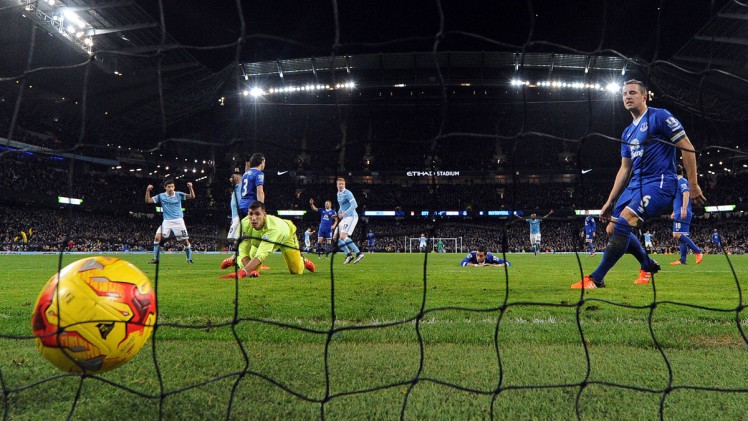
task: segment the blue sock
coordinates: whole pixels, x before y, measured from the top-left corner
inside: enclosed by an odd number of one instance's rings
[[[588,245],[589,251],[591,254],[595,252],[594,246],[592,242],[589,242]]]
[[[160,243],[154,243],[154,248],[153,255],[155,260],[157,260],[159,259]]]
[[[681,236],[679,240],[680,261],[685,264],[687,260],[687,256],[688,248],[684,241],[682,239],[685,237]]]
[[[187,257],[187,260],[192,260],[192,254],[191,247],[189,246],[185,248],[185,252]]]
[[[326,252],[326,256],[327,255],[331,253],[331,244],[327,243],[329,244],[326,244],[325,248]]]
[[[684,244],[696,254],[702,253],[701,252],[700,248],[696,245],[690,237],[686,235],[681,235],[680,239]]]
[[[338,241],[338,245],[340,250],[347,254],[350,254],[350,251],[347,246],[346,243],[344,243],[342,239],[339,239]]]
[[[353,253],[358,254],[360,253],[360,250],[352,240],[353,239],[348,238],[346,242],[346,244],[350,250],[352,250]]]
[[[630,235],[633,229],[623,218],[619,218],[620,222],[615,223],[614,233],[610,238],[605,250],[603,258],[600,264],[597,268],[590,276],[594,279],[596,283],[602,283],[606,274],[625,253],[629,249]]]
[[[650,264],[651,258],[647,255],[646,251],[641,244],[637,236],[632,232],[629,235],[630,240],[629,245],[627,249],[627,253],[631,254],[639,261],[641,269],[646,271],[651,272]]]

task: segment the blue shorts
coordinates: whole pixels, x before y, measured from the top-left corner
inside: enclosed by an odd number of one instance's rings
[[[686,218],[674,218],[673,225],[673,233],[679,233],[687,235],[690,231],[690,227],[692,218],[692,213],[689,211]]]
[[[671,207],[677,188],[677,182],[668,182],[662,183],[658,181],[643,184],[635,183],[628,186],[621,195],[618,200],[613,211],[612,216],[619,217],[624,208],[630,208],[641,220],[660,216],[664,210]]]
[[[586,241],[593,241],[594,239],[594,233],[590,232],[587,232],[586,231],[585,236]]]
[[[318,233],[318,238],[331,239],[332,237],[332,233],[331,226],[324,226],[320,225]]]

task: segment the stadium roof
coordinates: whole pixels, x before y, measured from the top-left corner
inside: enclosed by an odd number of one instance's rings
[[[324,79],[331,64],[330,55],[305,57],[297,52],[295,58],[242,62],[238,66],[201,62],[193,54],[203,57],[203,47],[185,46],[202,32],[214,49],[220,48],[214,35],[220,28],[204,28],[167,21],[169,32],[164,30],[154,2],[75,0],[0,0],[0,55],[0,94],[13,103],[19,89],[6,81],[24,78],[35,90],[27,90],[22,105],[43,118],[52,118],[76,132],[81,126],[81,97],[86,96],[86,130],[103,143],[111,139],[126,142],[128,138],[157,139],[169,136],[168,127],[216,106],[216,99],[241,89],[241,79],[281,85],[290,81]],[[606,50],[587,54],[543,44],[542,51],[485,43],[473,51],[403,52],[379,43],[389,53],[340,53],[331,62],[341,80],[349,74],[361,88],[407,83],[436,86],[441,83],[435,71],[437,62],[446,83],[507,83],[508,78],[532,76],[538,80],[564,74],[583,81],[591,75],[633,75],[648,80],[659,97],[691,111],[721,120],[748,121],[748,85],[746,75],[748,9],[735,2],[716,2],[724,5],[706,24],[667,61],[654,62],[633,58],[639,51],[615,45],[624,53]],[[207,22],[223,21],[226,13],[237,15],[235,8],[229,11],[202,4],[200,10],[215,8],[218,17],[205,16]],[[186,16],[191,6],[189,2],[166,15]],[[415,21],[413,27],[430,34],[433,45],[434,28]],[[463,35],[451,33],[441,48],[451,48],[449,42]],[[537,27],[538,37],[558,29]],[[272,20],[259,27],[260,32],[279,23]],[[583,10],[571,11],[564,7],[558,13],[581,14]],[[35,25],[44,30],[32,37],[31,27]],[[332,41],[307,40],[321,47]],[[236,48],[231,45],[224,49],[233,57]],[[449,22],[465,18],[450,13]],[[598,34],[584,41],[596,45]],[[278,44],[293,44],[293,39],[278,40]],[[340,23],[345,30],[351,16]],[[28,49],[35,46],[31,62]],[[76,19],[82,24],[70,29]],[[552,15],[551,22],[564,20]],[[562,41],[574,39],[568,33]],[[261,12],[244,10],[245,15]],[[615,20],[608,25],[622,25]],[[682,19],[685,12],[673,17]],[[253,41],[256,34],[247,32]],[[610,4],[611,9],[624,6]]]

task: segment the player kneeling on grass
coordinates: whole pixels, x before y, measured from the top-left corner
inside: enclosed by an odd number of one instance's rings
[[[460,265],[463,266],[511,266],[511,263],[495,256],[491,253],[486,251],[485,247],[480,247],[477,251],[470,252],[462,261]]]
[[[311,272],[315,272],[316,268],[312,261],[301,256],[298,239],[296,235],[296,226],[290,221],[271,215],[267,215],[264,204],[258,201],[250,203],[248,215],[241,222],[244,235],[239,245],[238,254],[242,268],[236,272],[220,278],[232,278],[259,277],[258,270],[269,254],[279,249],[283,255],[286,264],[291,274],[302,274],[305,268]]]

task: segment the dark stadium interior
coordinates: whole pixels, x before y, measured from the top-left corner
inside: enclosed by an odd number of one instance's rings
[[[527,8],[521,1],[494,12],[495,22],[474,22],[463,6],[445,2],[444,38],[437,46],[438,17],[420,18],[418,10],[434,10],[410,3],[407,11],[385,5],[339,8],[340,43],[336,46],[332,10],[296,2],[246,10],[244,39],[234,2],[164,2],[166,27],[162,33],[158,3],[142,1],[103,6],[88,0],[66,1],[91,26],[75,38],[52,17],[61,3],[4,1],[0,3],[0,186],[4,227],[1,248],[56,248],[66,236],[88,250],[149,245],[155,213],[141,198],[149,182],[159,187],[165,176],[177,178],[178,191],[194,180],[198,198],[187,205],[187,219],[198,250],[222,249],[227,225],[229,189],[227,179],[244,153],[265,152],[269,210],[308,209],[308,199],[334,199],[334,177],[345,176],[364,210],[402,210],[405,218],[368,218],[364,227],[389,240],[381,249],[405,250],[400,234],[431,229],[420,211],[467,211],[467,217],[441,219],[450,235],[465,237],[472,246],[485,240],[498,250],[500,229],[509,224],[509,250],[524,250],[525,228],[511,219],[482,217],[480,210],[556,211],[543,236],[553,250],[572,251],[580,246],[573,239],[581,220],[575,209],[600,209],[619,164],[619,133],[631,121],[616,92],[605,90],[605,84],[632,78],[645,79],[654,95],[652,106],[669,108],[679,116],[699,153],[699,174],[710,205],[737,205],[734,212],[700,215],[698,236],[728,220],[743,222],[746,205],[748,94],[746,9],[731,1],[691,2],[657,20],[657,5],[642,1],[593,7],[584,12],[590,20],[619,15],[638,7],[652,11],[643,25],[658,25],[665,34],[655,49],[640,31],[624,36],[626,22],[610,19],[604,33],[581,38],[572,28],[580,10],[550,2],[538,4],[532,34],[525,23],[509,19]],[[746,249],[744,229],[724,235],[737,252]],[[109,231],[91,233],[84,226],[106,214]],[[57,195],[84,199],[83,205],[74,209],[57,203]],[[668,242],[667,220],[652,225],[663,245]],[[281,21],[266,18],[288,8],[301,18]],[[34,226],[31,244],[19,244],[18,232]],[[459,175],[428,177],[408,173],[445,170]],[[349,26],[355,17],[366,16],[371,28]],[[480,238],[485,227],[497,229],[494,241]],[[314,224],[316,216],[308,213],[299,223]],[[541,83],[562,80],[570,86],[545,86]],[[398,9],[396,21],[381,25]]]

